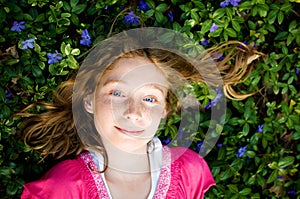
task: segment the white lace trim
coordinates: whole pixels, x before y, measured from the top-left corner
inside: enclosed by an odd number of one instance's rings
[[[158,138],[153,139],[154,145],[154,149],[149,147],[148,151],[150,163],[151,170],[155,172],[151,172],[151,178],[152,184],[150,193],[147,199],[160,199],[165,198],[169,189],[171,181],[171,155],[170,151],[168,147],[162,147],[162,146]],[[112,199],[109,189],[106,183],[105,178],[103,173],[100,174],[96,172],[103,169],[103,164],[100,164],[100,162],[103,162],[103,156],[99,155],[94,152],[90,152],[88,153],[83,153],[79,156],[85,163],[89,169],[90,172],[94,180],[98,192],[99,198],[104,199]],[[162,148],[162,153],[160,156],[157,152],[161,151]],[[156,168],[161,167],[161,170]]]

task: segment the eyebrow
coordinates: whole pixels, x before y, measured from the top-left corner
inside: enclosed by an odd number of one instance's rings
[[[145,87],[152,88],[159,90],[162,94],[166,94],[166,92],[163,92],[165,91],[161,88],[162,87],[156,84],[152,83],[150,84],[145,85]],[[108,85],[117,83],[126,84],[126,82],[121,80],[108,80],[108,81],[104,83],[103,87],[107,86]]]
[[[121,80],[110,80],[106,81],[103,85],[103,87],[108,85],[111,84],[120,83],[125,84],[125,82]]]

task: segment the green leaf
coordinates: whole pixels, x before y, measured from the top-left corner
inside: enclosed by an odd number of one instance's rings
[[[163,24],[164,20],[164,14],[163,16],[162,12],[155,12],[155,18],[158,23]]]
[[[291,156],[287,156],[282,158],[281,158],[278,163],[278,166],[282,168],[286,167],[294,163],[295,157]]]
[[[258,8],[256,4],[252,9],[251,11],[251,15],[254,16],[256,16],[258,12]]]
[[[294,35],[290,33],[287,38],[287,46],[289,46],[295,38],[295,36]]]
[[[225,28],[225,32],[230,36],[234,38],[238,37],[237,36],[236,32],[231,28],[227,28],[226,30]]]
[[[38,77],[42,76],[42,72],[40,68],[38,68],[40,67],[36,65],[32,65],[32,70],[34,77]]]
[[[268,15],[267,20],[268,18],[268,23],[271,24],[273,24],[275,22],[277,15],[278,11],[272,10],[271,10]]]
[[[68,18],[72,15],[69,13],[61,13],[61,17],[64,18]]]
[[[300,35],[299,33],[296,37],[296,42],[299,47],[300,45]]]
[[[262,17],[266,17],[269,10],[269,8],[267,4],[261,4],[259,10],[258,11],[260,16]]]
[[[150,17],[152,17],[154,14],[155,10],[151,9],[152,10],[149,10],[145,12],[145,16]]]
[[[234,173],[229,169],[226,170],[222,173],[220,175],[220,180],[223,181],[233,176]]]
[[[71,14],[71,18],[70,18],[72,22],[75,26],[80,26],[79,19],[77,15],[73,13]]]
[[[154,9],[155,7],[155,2],[152,0],[146,0],[147,5],[148,4],[151,9]]]
[[[280,33],[276,35],[275,40],[285,40],[287,38],[288,34],[288,32],[284,31],[282,32],[280,32]]]
[[[173,41],[174,43],[173,38],[174,40],[175,33],[171,32],[166,32],[168,33],[164,33],[164,34],[159,36],[158,40],[164,43],[169,43]]]
[[[233,9],[228,7],[225,8],[226,14],[231,21],[232,19],[233,13]]]
[[[225,14],[225,9],[221,8],[220,8],[216,10],[213,14],[212,18],[216,20],[217,19],[218,19],[222,18]]]
[[[65,45],[65,48],[63,50],[64,54],[68,56],[69,54],[70,56],[71,52],[72,49],[70,44]]]
[[[68,56],[67,61],[69,68],[74,69],[78,69],[79,67],[79,65],[73,56]]]
[[[191,12],[191,18],[197,22],[195,23],[198,23],[200,19],[198,14],[197,13],[197,9],[195,12],[195,9],[192,9]]]
[[[59,27],[60,26],[69,26],[70,24],[70,20],[66,18],[62,18],[60,19],[59,19],[57,23]]]
[[[300,138],[300,130],[298,133],[296,130],[296,133],[295,131],[291,137],[291,140],[299,140]]]
[[[45,15],[44,14],[40,14],[40,16],[39,14],[35,20],[35,22],[44,22],[45,20]]]
[[[249,195],[251,193],[251,189],[249,188],[245,188],[239,192],[240,194],[246,196],[244,195]]]
[[[182,28],[178,22],[175,22],[172,24],[173,28],[174,31],[178,31],[179,32]]]
[[[45,63],[41,61],[38,62],[38,65],[42,71],[43,70],[45,69]]]
[[[227,187],[228,187],[230,192],[233,193],[238,193],[238,190],[237,185],[231,184],[227,185]]]
[[[6,18],[6,14],[4,10],[2,9],[0,9],[0,21],[1,25]]]
[[[260,199],[261,198],[259,193],[256,193],[252,195],[251,198],[252,199]]]
[[[256,176],[257,183],[262,187],[265,186],[266,181],[265,181],[264,177],[258,174]]]
[[[239,8],[241,8],[243,10],[248,10],[252,9],[253,3],[250,1],[246,1],[242,2],[239,6]]]
[[[269,30],[271,32],[275,33],[276,31],[275,26],[271,24],[267,24],[266,26],[267,30]]]
[[[253,151],[246,151],[246,155],[251,158],[254,158],[256,155],[257,154]]]
[[[66,56],[65,47],[66,49],[66,45],[63,41],[61,44],[60,50],[63,54],[63,57]]]
[[[290,32],[297,27],[297,22],[298,21],[294,20],[289,24],[289,29],[288,27],[289,32]]]
[[[212,25],[212,20],[208,20],[204,21],[201,27],[201,33],[204,34],[209,31]]]
[[[87,5],[85,4],[80,4],[78,5],[72,9],[72,12],[76,14],[80,14],[81,13],[86,9]]]
[[[241,28],[241,27],[237,21],[233,20],[232,23],[232,25],[235,31],[240,32]]]
[[[77,47],[76,49],[72,49],[71,54],[75,56],[80,54],[80,51]]]
[[[156,11],[163,12],[167,9],[168,5],[165,3],[161,3],[163,4],[159,4],[156,8]]]
[[[78,4],[79,0],[71,0],[70,2],[70,6],[73,8]]]
[[[242,132],[244,136],[247,136],[250,130],[250,127],[248,123],[245,123],[243,127],[243,128]]]
[[[279,11],[278,14],[278,19],[277,17],[278,21],[278,24],[281,24],[283,22],[284,18],[284,13],[281,11]]]
[[[256,30],[256,24],[253,22],[249,20],[248,21],[248,25],[251,30]]]
[[[286,13],[290,11],[292,9],[292,5],[289,3],[285,3],[281,6],[280,10],[286,12]]]
[[[71,6],[67,3],[69,2],[63,1],[63,7],[65,11],[70,12],[71,10]]]
[[[0,87],[0,100],[1,102],[5,102],[6,100],[6,95],[4,89]]]
[[[274,170],[269,177],[267,181],[267,185],[268,184],[276,180],[278,175],[278,170]]]

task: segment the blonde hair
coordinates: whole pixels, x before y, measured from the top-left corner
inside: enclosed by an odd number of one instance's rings
[[[236,41],[230,41],[218,45],[207,50],[196,63],[189,62],[184,58],[174,53],[159,49],[141,49],[125,52],[121,48],[109,47],[104,51],[99,48],[93,50],[83,64],[83,66],[78,73],[75,82],[75,77],[71,78],[59,86],[54,93],[52,102],[36,103],[31,105],[22,111],[19,115],[26,117],[24,124],[23,134],[24,142],[39,152],[43,158],[50,155],[57,159],[67,156],[74,156],[79,154],[85,150],[96,150],[102,153],[107,163],[106,153],[101,141],[101,137],[95,128],[92,115],[86,111],[83,104],[85,97],[94,91],[99,80],[104,73],[109,71],[115,60],[126,57],[145,57],[158,66],[164,66],[160,68],[167,78],[168,82],[174,80],[173,73],[170,69],[174,70],[188,81],[203,82],[210,84],[214,84],[222,79],[224,94],[229,98],[235,100],[242,100],[254,93],[240,94],[234,90],[234,86],[240,83],[247,78],[253,69],[253,65],[252,61],[256,59],[262,54],[240,42]],[[28,113],[28,110],[37,106],[44,106],[48,111],[37,114]],[[217,52],[226,53],[221,61],[211,60],[212,54]],[[167,98],[167,103],[171,104],[174,97],[170,92]],[[218,71],[210,71],[209,65],[216,65]],[[207,74],[208,76],[204,78],[202,74]],[[77,133],[80,132],[80,137]]]

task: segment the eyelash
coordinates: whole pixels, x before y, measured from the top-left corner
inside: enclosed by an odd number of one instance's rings
[[[111,91],[110,94],[116,97],[123,97],[124,95],[119,91]],[[118,92],[119,95],[117,95]]]
[[[157,99],[154,97],[146,97],[142,100],[144,101],[152,103],[157,102]],[[151,99],[151,101],[148,100]]]
[[[158,101],[155,97],[151,96],[146,96],[148,97],[143,98],[143,101],[151,103],[157,102]],[[121,91],[112,91],[111,90],[110,95],[112,95],[116,97],[125,97],[125,95],[123,95]]]

